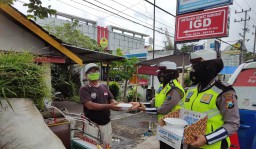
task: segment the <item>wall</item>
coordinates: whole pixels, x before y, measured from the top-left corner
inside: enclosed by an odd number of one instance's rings
[[[1,14],[0,15],[0,50],[7,50],[18,51],[25,50],[29,51],[34,54],[40,54],[49,53],[48,49],[45,46],[43,42],[34,36],[30,33],[20,27],[12,22],[7,18]]]

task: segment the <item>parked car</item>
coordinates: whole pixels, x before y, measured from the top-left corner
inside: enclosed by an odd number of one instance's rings
[[[252,60],[242,64],[239,66],[229,80],[228,83],[233,85],[233,86],[236,91],[238,98],[238,104],[240,116],[240,127],[238,131],[238,134],[240,146],[241,149],[256,149],[256,60]]]

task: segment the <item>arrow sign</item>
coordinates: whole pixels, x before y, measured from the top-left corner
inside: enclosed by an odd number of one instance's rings
[[[186,30],[182,33],[186,33],[195,32],[208,30],[208,28],[201,28],[203,29],[190,30]]]

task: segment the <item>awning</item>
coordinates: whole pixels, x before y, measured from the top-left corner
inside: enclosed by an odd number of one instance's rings
[[[145,66],[141,65],[143,66],[139,66],[138,70],[138,74],[142,74],[153,75],[157,75],[157,72],[155,72],[159,69],[155,66]]]
[[[118,56],[117,56],[110,54],[101,52],[93,51],[88,49],[77,47],[71,45],[65,44],[61,44],[63,45],[67,48],[72,52],[78,56],[78,57],[82,59],[83,63],[84,64],[94,62],[105,62],[116,61],[123,60],[126,58]]]
[[[237,66],[223,66],[225,67],[221,70],[220,74],[230,74],[230,75],[234,73],[237,68]]]
[[[154,65],[158,65],[159,63],[164,61],[168,61],[176,63],[177,67],[178,67],[182,66],[183,62],[183,54],[178,54],[180,55],[171,55],[157,58],[149,60],[143,61],[137,65],[148,65],[146,66]],[[188,65],[190,65],[189,56],[188,54],[184,54],[184,62],[185,66]]]

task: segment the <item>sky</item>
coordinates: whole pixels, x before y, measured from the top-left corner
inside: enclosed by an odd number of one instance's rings
[[[150,35],[150,37],[153,37],[153,6],[144,0],[42,0],[43,5],[46,6],[51,5],[51,8],[56,10],[62,12],[81,17],[87,19],[97,21],[98,25],[105,27],[111,25],[120,27],[142,33]],[[247,27],[249,30],[246,34],[246,39],[249,39],[245,42],[248,51],[253,51],[254,39],[254,34],[251,32],[255,32],[255,28],[252,28],[254,24],[256,27],[256,0],[234,0],[233,5],[230,5],[230,25],[229,36],[221,39],[233,45],[237,40],[243,39],[239,34],[239,33],[243,34],[244,22],[239,22],[235,23],[234,20],[240,20],[245,17],[245,13],[239,13],[235,14],[235,11],[248,10],[249,8],[253,9],[247,15],[251,18],[247,23]],[[175,23],[175,18],[159,9],[156,8],[156,21],[155,25],[157,30],[163,33],[167,29],[172,37],[174,35]],[[167,11],[172,14],[176,15],[176,0],[156,0],[156,5]],[[167,41],[165,35],[157,32],[155,34],[155,49],[163,49],[165,44],[163,41]],[[27,9],[23,5],[24,2],[28,2],[28,0],[19,0],[14,3],[14,7],[23,13],[26,14]],[[127,18],[135,22],[140,23],[137,24],[119,17],[121,16]],[[221,48],[222,50],[229,45],[222,43]],[[194,44],[200,44],[205,43],[205,40],[202,40]],[[148,44],[148,38],[145,38],[146,44]],[[115,14],[109,12],[104,10],[104,9],[108,10],[115,13]],[[149,1],[153,3],[153,0],[147,0]],[[144,27],[145,26],[148,26],[148,28]],[[170,39],[173,41],[173,38]],[[142,24],[143,26],[138,24]]]

